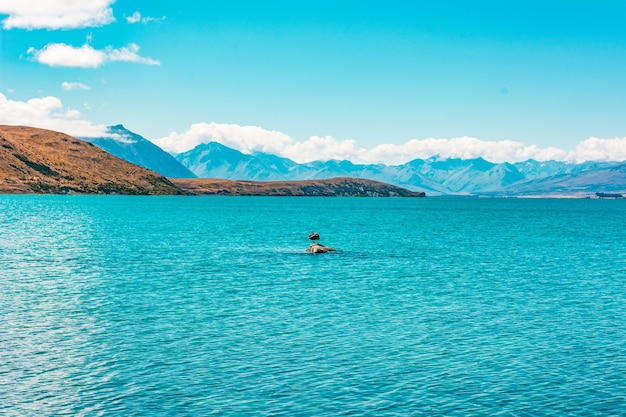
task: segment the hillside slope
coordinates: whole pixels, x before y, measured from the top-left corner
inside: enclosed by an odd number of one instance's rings
[[[563,194],[580,195],[580,183],[584,183],[586,193],[606,190],[605,184],[611,183],[611,190],[626,187],[626,182],[610,170],[620,164],[616,162],[587,162],[579,164],[553,161],[540,162],[532,160],[513,164],[489,162],[482,158],[468,159],[432,157],[427,159],[416,159],[401,165],[355,164],[349,161],[316,161],[299,164],[290,159],[263,153],[246,154],[218,143],[213,142],[202,144],[186,152],[177,155],[176,159],[199,177],[252,181],[279,181],[320,180],[329,178],[344,177],[368,179],[398,186],[414,191],[425,191],[431,195],[446,194],[475,195],[549,195],[557,191]],[[547,186],[553,176],[558,180],[559,175],[565,178],[559,185]]]
[[[592,194],[597,191],[620,190],[626,188],[626,177],[619,175],[618,162],[587,162],[578,164],[556,161],[540,161],[529,160],[512,164],[489,162],[482,158],[468,159],[432,157],[427,159],[416,159],[401,165],[367,164],[356,164],[346,160],[315,161],[306,163],[297,163],[290,159],[263,153],[246,154],[218,143],[202,144],[176,156],[177,160],[201,178],[218,178],[231,180],[264,181],[320,180],[339,177],[346,177],[368,179],[394,185],[416,191],[424,191],[431,195],[445,194],[498,196],[567,194],[572,195]]]
[[[340,196],[363,197],[425,197],[424,192],[412,192],[403,188],[371,180],[351,178],[335,178],[323,180],[283,181],[239,181],[220,179],[196,178],[192,179],[170,179],[174,184],[187,192],[199,195],[219,195],[272,196]]]
[[[31,127],[0,125],[0,193],[85,193],[108,194],[114,193],[123,194],[182,194],[183,192],[162,176],[152,171],[127,162],[110,154],[88,142],[75,138],[63,133]]]
[[[181,178],[194,178],[195,175],[174,158],[174,157],[143,137],[130,131],[120,124],[115,126],[109,126],[108,131],[111,135],[110,137],[92,138],[84,138],[82,139],[92,143],[110,153],[129,162],[157,172],[166,177]]]
[[[626,194],[626,162],[615,166],[603,167],[594,170],[566,173],[514,184],[503,191],[511,195],[531,195],[535,194],[544,195],[557,195],[561,194],[586,196],[591,195],[597,192]]]

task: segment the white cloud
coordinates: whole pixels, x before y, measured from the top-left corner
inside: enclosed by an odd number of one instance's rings
[[[78,82],[64,82],[62,83],[62,87],[65,91],[78,90],[89,90],[92,89],[88,86],[82,83]]]
[[[449,139],[440,138],[414,139],[400,145],[388,144],[378,145],[360,156],[366,162],[389,161],[396,163],[403,163],[416,158],[425,159],[436,155],[445,158],[471,159],[480,157],[493,162],[515,162],[529,159],[546,160],[554,159],[563,160],[567,157],[567,152],[554,148],[540,148],[535,145],[528,146],[518,142],[508,140],[498,141],[484,141],[470,137],[462,137]]]
[[[86,44],[78,48],[63,43],[47,44],[42,50],[37,50],[32,47],[28,49],[28,53],[32,55],[40,63],[52,66],[91,68],[96,68],[102,65],[106,58],[106,53],[97,50]]]
[[[281,132],[275,131],[270,131],[254,126],[243,126],[232,124],[202,123],[192,124],[188,132],[180,133],[173,132],[167,137],[155,140],[155,143],[167,151],[178,153],[191,149],[199,144],[214,141],[239,150],[245,153],[250,153],[255,151],[259,151],[271,153],[282,154],[283,149],[293,141],[290,137]]]
[[[626,137],[607,139],[603,139],[591,137],[577,145],[574,151],[570,154],[568,159],[578,162],[591,161],[589,160],[600,161],[626,161]]]
[[[143,17],[139,11],[135,11],[131,16],[125,16],[125,18],[129,24],[133,24],[138,23],[146,24],[152,22],[159,22],[165,19],[165,17],[158,18],[150,17]]]
[[[574,161],[596,160],[617,161],[626,160],[626,138],[606,139],[591,138],[580,143],[574,151],[569,152],[553,147],[541,148],[536,145],[526,145],[522,143],[508,140],[498,141],[483,141],[473,137],[412,139],[402,144],[382,144],[369,149],[359,147],[355,139],[339,140],[329,136],[313,136],[303,141],[297,141],[280,131],[269,131],[256,126],[242,126],[234,124],[198,123],[192,125],[188,131],[180,133],[174,132],[165,137],[153,140],[157,145],[170,152],[179,153],[189,150],[200,144],[215,141],[246,153],[261,152],[271,153],[290,158],[297,162],[307,162],[315,160],[346,159],[356,163],[372,163],[401,164],[417,158],[424,159],[435,156],[450,158],[468,159],[481,157],[492,162],[516,162],[528,159]]]
[[[22,101],[10,100],[0,93],[0,124],[21,125],[30,126],[48,129],[66,133],[74,136],[87,137],[99,137],[106,136],[106,126],[95,124],[87,120],[83,119],[81,113],[75,109],[65,109],[60,99],[52,96],[37,98],[33,98],[27,101]]]
[[[132,138],[129,134],[123,134],[115,133],[113,134],[109,134],[111,139],[113,139],[118,142],[120,143],[127,144],[133,144],[138,142],[137,140]]]
[[[125,47],[118,49],[107,48],[106,52],[108,60],[113,61],[118,61],[139,63],[149,65],[160,65],[160,62],[151,58],[141,57],[138,53],[140,47],[136,44],[132,43]]]
[[[141,16],[140,12],[136,11],[130,16],[127,16],[125,17],[128,23],[133,24],[137,23],[141,21]]]
[[[381,144],[369,149],[359,147],[355,139],[339,140],[329,136],[313,136],[303,141],[297,141],[281,131],[268,130],[255,126],[242,126],[234,124],[198,123],[190,126],[189,130],[181,133],[173,132],[168,136],[152,141],[167,151],[178,153],[189,150],[200,144],[215,141],[246,153],[265,152],[287,157],[301,163],[316,160],[347,159],[357,163],[372,163],[401,164],[417,158],[423,159],[438,155],[444,158],[458,158],[465,159],[481,157],[493,162],[513,162],[531,159],[582,162],[591,160],[600,161],[626,161],[626,137],[606,139],[592,137],[581,142],[570,152],[553,147],[541,148],[536,145],[527,145],[513,141],[484,141],[469,137],[446,139],[438,138],[414,139],[401,144]],[[52,96],[33,98],[27,101],[10,100],[0,92],[0,124],[24,125],[50,129],[81,137],[105,137],[110,135],[105,126],[85,120],[78,110],[64,107],[60,99]],[[118,135],[114,138],[122,142],[132,140]]]
[[[54,67],[68,67],[95,68],[99,67],[108,61],[118,61],[131,62],[152,65],[161,65],[158,60],[143,57],[138,54],[139,48],[137,44],[132,43],[125,47],[117,49],[110,47],[105,48],[105,50],[97,50],[88,44],[79,47],[75,47],[62,43],[49,44],[39,50],[32,47],[28,49],[28,53],[34,57],[37,62]]]
[[[19,28],[24,29],[67,29],[102,26],[115,21],[111,7],[115,0],[11,0],[0,0],[0,14],[9,15],[2,23],[5,29]]]
[[[293,141],[290,145],[285,147],[283,151],[283,155],[298,162],[309,162],[313,160],[329,160],[333,159],[340,160],[348,159],[354,162],[363,162],[363,155],[368,152],[364,149],[356,147],[356,140],[352,139],[344,140],[338,140],[330,136],[318,137],[320,136],[311,136],[308,140],[301,142]]]

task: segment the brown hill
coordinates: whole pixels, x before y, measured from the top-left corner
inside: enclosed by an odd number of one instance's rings
[[[211,195],[280,196],[342,196],[423,197],[424,193],[412,192],[406,189],[375,181],[353,178],[336,178],[323,180],[259,182],[201,178],[187,179],[168,179],[154,172],[122,160],[90,143],[59,132],[29,127],[0,125],[0,193],[54,193],[121,194],[188,194]]]
[[[163,176],[120,159],[89,143],[62,133],[30,127],[0,125],[0,193],[85,193],[108,194],[114,193],[123,194],[180,194],[184,193]]]
[[[200,195],[231,195],[254,196],[351,196],[384,197],[425,197],[424,192],[412,192],[403,188],[371,180],[345,177],[320,180],[286,181],[237,181],[221,179],[193,178],[171,178],[171,182],[180,188],[190,193]]]

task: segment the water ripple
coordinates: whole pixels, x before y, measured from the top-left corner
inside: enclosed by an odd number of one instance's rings
[[[175,415],[353,415],[357,416],[456,415],[621,415],[626,408],[626,286],[625,241],[612,232],[624,229],[626,207],[601,201],[499,201],[454,200],[165,198],[0,196],[0,415]],[[316,229],[341,251],[325,256],[307,254],[306,234]]]

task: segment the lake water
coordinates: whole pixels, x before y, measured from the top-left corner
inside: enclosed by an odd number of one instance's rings
[[[626,415],[626,201],[428,198],[422,199],[234,197],[14,196],[0,196],[0,414],[10,416],[112,415],[129,416],[198,416],[205,415],[314,416]],[[322,243],[340,249],[337,253],[314,255],[305,252],[309,232],[319,231]]]

